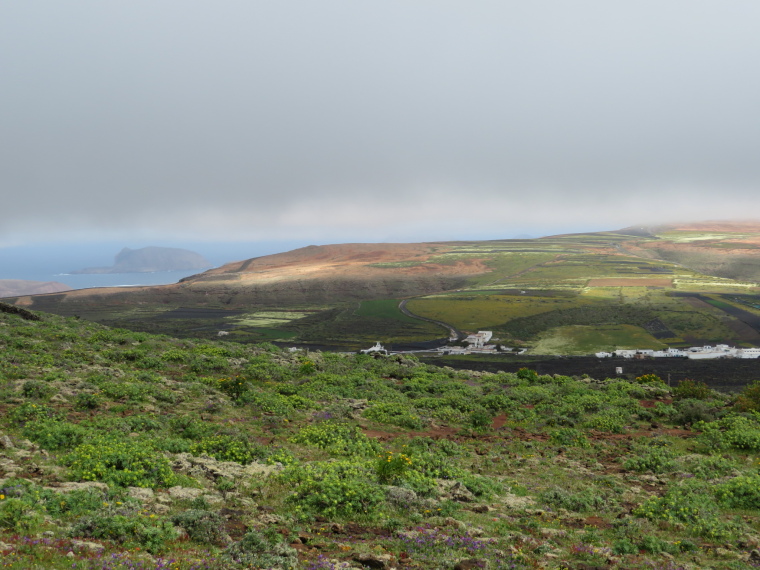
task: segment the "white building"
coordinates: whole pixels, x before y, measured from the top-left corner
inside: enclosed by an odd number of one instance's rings
[[[488,342],[492,337],[492,331],[478,331],[478,333],[469,335],[463,341],[469,344],[474,348],[483,348]]]
[[[368,349],[364,349],[359,352],[366,354],[371,354],[375,353],[382,354],[388,354],[388,350],[383,347],[380,342],[376,342],[376,344]]]

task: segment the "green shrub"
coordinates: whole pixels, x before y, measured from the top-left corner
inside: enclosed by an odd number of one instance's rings
[[[232,461],[246,465],[258,459],[263,459],[267,453],[265,448],[249,438],[226,435],[217,435],[204,438],[200,441],[190,446],[190,452],[195,455],[199,455],[204,454],[221,461]]]
[[[483,408],[471,411],[467,420],[468,425],[476,429],[483,430],[491,427],[493,420],[493,415]]]
[[[555,508],[563,508],[572,511],[577,512],[598,511],[602,509],[608,504],[607,500],[592,489],[585,489],[576,493],[572,493],[556,486],[541,493],[540,497],[543,502]]]
[[[723,450],[731,448],[752,451],[760,451],[760,424],[756,417],[748,417],[732,413],[714,422],[698,422],[693,428],[702,432],[698,437],[698,441],[711,450]]]
[[[301,515],[313,513],[328,517],[370,513],[385,499],[383,488],[373,481],[375,475],[367,463],[358,463],[352,460],[343,460],[329,463],[321,463],[289,466],[284,469],[278,477],[281,482],[292,487],[294,492],[286,499],[295,505],[296,512]]]
[[[117,434],[93,435],[89,442],[80,445],[61,460],[63,464],[69,466],[69,475],[76,480],[91,481],[102,481],[120,486],[155,487],[168,487],[176,484],[176,477],[172,471],[168,459],[151,445],[140,439],[121,436]]]
[[[425,424],[418,414],[412,412],[409,407],[399,403],[393,402],[378,402],[363,412],[363,416],[381,423],[388,424],[415,430],[423,429]]]
[[[676,487],[672,487],[661,497],[652,497],[633,510],[633,514],[654,521],[665,521],[671,524],[675,523],[684,524],[689,532],[693,534],[715,540],[729,540],[737,530],[736,524],[721,520],[719,508],[709,487],[698,481],[693,480]]]
[[[741,476],[733,478],[726,482],[715,486],[715,493],[720,502],[731,508],[750,509],[755,510],[760,508],[760,475],[752,476]]]
[[[670,450],[664,447],[648,445],[640,448],[636,454],[627,458],[623,463],[624,469],[640,472],[645,472],[650,471],[654,473],[661,473],[673,471],[676,467],[676,454]]]
[[[536,371],[523,367],[518,370],[516,374],[518,378],[529,381],[530,382],[534,382],[538,381],[539,377]]]
[[[115,510],[109,509],[81,518],[71,529],[70,534],[74,537],[81,537],[112,540],[127,547],[140,547],[152,553],[158,553],[165,550],[168,542],[176,539],[178,535],[170,521],[160,516],[130,512],[126,509]]]
[[[293,443],[311,445],[325,450],[330,453],[338,455],[375,455],[381,451],[378,443],[364,435],[358,427],[330,421],[304,426],[298,433],[289,440]]]
[[[704,401],[697,399],[690,398],[688,399],[682,399],[676,402],[675,407],[677,413],[673,415],[672,420],[675,424],[682,425],[691,425],[700,422],[707,422],[715,420],[718,410],[717,408]]]
[[[583,423],[583,427],[609,433],[624,433],[626,423],[629,418],[625,416],[619,409],[613,408],[588,417]]]
[[[48,383],[37,380],[27,380],[22,386],[21,392],[24,397],[36,399],[46,399],[54,393],[55,388]]]
[[[249,389],[250,385],[249,381],[239,376],[233,376],[214,379],[214,378],[203,379],[205,382],[215,387],[231,398],[233,400],[238,400]]]
[[[684,468],[696,476],[705,479],[713,479],[725,476],[731,473],[737,468],[737,464],[734,460],[725,458],[718,455],[693,455],[684,457]]]
[[[98,394],[92,393],[79,393],[75,399],[74,405],[75,409],[82,411],[87,410],[93,410],[99,408],[102,404],[102,398]]]
[[[663,380],[657,375],[652,373],[649,373],[635,378],[635,382],[642,384],[655,385],[664,384]]]
[[[41,523],[42,519],[41,515],[22,499],[10,497],[0,500],[0,528],[16,532],[26,532],[31,530]]]
[[[703,382],[689,379],[684,379],[672,390],[672,394],[675,400],[691,399],[702,400],[710,398],[713,393],[709,386]]]
[[[550,440],[553,444],[572,447],[589,448],[590,444],[583,431],[573,428],[560,428],[550,432]]]
[[[403,453],[396,453],[388,451],[377,458],[376,465],[376,472],[378,480],[382,483],[387,484],[391,484],[399,481],[412,466],[412,461],[410,457]]]
[[[743,412],[760,411],[760,381],[756,381],[744,388],[739,395],[734,405],[737,411]]]
[[[271,534],[267,535],[251,529],[239,542],[234,543],[225,549],[224,557],[232,561],[235,565],[253,568],[279,568],[283,570],[292,570],[298,567],[297,551],[283,542],[282,537]]]
[[[62,450],[69,450],[81,444],[90,434],[89,430],[80,425],[58,420],[45,418],[30,422],[25,426],[22,433],[31,440],[37,443],[45,449],[53,451]]]
[[[8,416],[12,423],[19,425],[23,425],[31,421],[46,419],[53,419],[59,416],[53,408],[43,404],[36,404],[28,402],[24,402],[11,410]]]
[[[183,528],[188,534],[191,540],[200,544],[223,545],[227,535],[225,531],[225,519],[217,513],[206,510],[192,509],[174,515],[171,519],[172,523]]]

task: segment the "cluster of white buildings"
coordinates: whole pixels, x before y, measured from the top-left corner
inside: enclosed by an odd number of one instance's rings
[[[737,348],[722,344],[714,346],[709,345],[682,349],[674,348],[669,348],[665,350],[635,349],[616,350],[612,353],[608,352],[601,352],[595,353],[595,357],[602,358],[620,357],[625,358],[674,358],[703,359],[735,358],[746,359],[755,359],[760,358],[760,348]]]

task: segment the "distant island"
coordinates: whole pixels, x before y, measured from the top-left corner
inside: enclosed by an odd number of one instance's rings
[[[16,296],[54,293],[71,290],[71,287],[63,283],[46,281],[47,282],[12,279],[0,279],[0,298]]]
[[[153,246],[137,249],[123,248],[115,257],[115,264],[111,267],[95,267],[72,271],[71,274],[108,274],[131,273],[145,273],[171,271],[201,270],[211,268],[212,264],[200,254],[185,249],[160,247]]]

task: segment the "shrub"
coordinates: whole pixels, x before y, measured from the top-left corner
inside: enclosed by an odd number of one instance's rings
[[[715,489],[716,496],[722,503],[731,508],[752,509],[756,509],[760,508],[760,476],[755,475],[753,476],[742,476],[733,478],[726,482],[718,485]]]
[[[76,398],[74,404],[75,409],[80,410],[93,410],[98,408],[102,403],[102,399],[98,394],[90,393],[79,393]]]
[[[626,459],[623,464],[624,469],[642,472],[650,471],[654,473],[660,473],[673,471],[676,467],[676,454],[670,450],[662,447],[649,445],[641,448],[637,454]]]
[[[81,519],[71,528],[70,536],[112,540],[128,547],[138,546],[144,548],[152,553],[160,552],[165,549],[167,542],[177,538],[177,534],[171,522],[160,516],[133,513],[125,509],[114,511],[108,509]]]
[[[406,428],[419,430],[424,427],[424,423],[418,414],[411,412],[408,406],[394,402],[381,402],[375,404],[371,407],[363,412],[363,416],[381,423],[394,425]]]
[[[190,539],[201,544],[222,545],[227,537],[225,530],[225,519],[217,513],[206,510],[192,509],[175,515],[171,519],[172,523],[181,527],[187,532]]]
[[[89,442],[80,445],[62,459],[63,464],[69,466],[71,477],[77,480],[92,481],[102,481],[120,486],[155,487],[168,487],[176,483],[176,478],[167,459],[151,445],[144,441],[136,438],[125,438],[116,434],[94,435]]]
[[[535,382],[539,380],[539,376],[536,371],[523,367],[518,370],[516,374],[518,378],[531,382]]]
[[[77,424],[73,424],[68,422],[45,418],[30,422],[26,425],[23,431],[24,435],[44,448],[48,450],[67,450],[72,449],[83,442],[89,434],[89,430]]]
[[[233,400],[237,400],[249,389],[250,385],[247,380],[238,376],[219,378],[215,380],[209,378],[209,384],[214,386],[228,396]]]
[[[225,558],[232,560],[235,565],[256,568],[280,568],[284,570],[291,570],[298,567],[297,551],[284,543],[281,537],[272,534],[268,536],[255,530],[249,530],[239,542],[234,543],[225,549],[224,554]]]
[[[580,430],[573,428],[560,428],[550,432],[550,441],[555,444],[564,446],[586,448],[590,447],[590,444],[584,433]]]
[[[42,520],[41,515],[22,499],[16,498],[6,498],[0,501],[0,528],[7,530],[19,532],[29,531],[37,526]]]
[[[30,421],[39,420],[47,418],[49,419],[56,418],[58,415],[55,410],[44,404],[36,404],[25,402],[11,410],[8,416],[11,421],[18,425],[23,425]]]
[[[45,399],[53,394],[55,388],[48,383],[37,380],[27,380],[22,386],[21,392],[24,397],[36,399]]]
[[[378,457],[376,464],[376,472],[378,480],[382,483],[386,484],[390,484],[402,479],[405,473],[411,468],[412,462],[411,458],[403,453],[386,452]]]
[[[380,451],[379,445],[362,433],[358,427],[330,421],[306,426],[289,440],[294,443],[312,445],[337,455],[374,455]]]
[[[706,383],[689,379],[684,379],[672,390],[672,394],[675,400],[690,399],[704,400],[709,398],[712,394],[712,391]]]
[[[610,433],[623,433],[625,430],[625,424],[627,419],[619,409],[612,408],[594,415],[584,421],[583,426],[584,427]]]
[[[757,381],[745,387],[739,395],[734,405],[737,410],[741,412],[760,411],[760,381]]]
[[[642,384],[654,384],[652,385],[664,384],[663,380],[657,375],[652,373],[649,373],[635,378],[635,382]]]
[[[675,408],[678,412],[671,418],[674,423],[682,425],[688,425],[703,421],[708,422],[716,419],[717,408],[699,399],[688,398],[690,399],[682,399],[676,403]]]
[[[672,487],[661,497],[652,497],[633,510],[633,514],[654,521],[661,521],[684,524],[691,533],[715,540],[728,540],[736,529],[735,523],[721,521],[718,506],[709,488],[704,483],[693,481],[676,487]]]
[[[730,414],[719,420],[712,422],[699,422],[693,427],[703,432],[697,437],[699,441],[710,449],[721,450],[732,448],[743,450],[756,451],[760,450],[760,423],[754,418],[734,414]]]
[[[197,443],[190,446],[190,452],[195,455],[205,454],[221,461],[232,461],[246,465],[258,459],[263,459],[266,455],[266,449],[254,441],[247,438],[228,435],[217,435],[204,438]]]
[[[379,485],[373,482],[373,473],[366,462],[361,464],[354,461],[345,460],[335,462],[289,466],[284,469],[278,477],[284,484],[292,486],[294,490],[287,500],[296,504],[295,510],[300,514],[311,512],[328,517],[371,512],[385,497],[383,490]]]
[[[469,414],[467,422],[473,428],[482,430],[491,427],[493,419],[492,414],[482,408],[474,410]]]
[[[554,487],[540,494],[541,499],[550,506],[557,508],[562,508],[576,512],[584,512],[592,510],[600,510],[607,504],[607,500],[592,489],[585,489],[577,493],[572,493],[564,489],[558,487]]]

